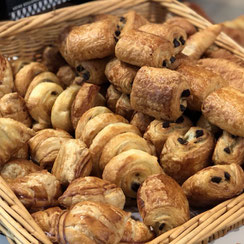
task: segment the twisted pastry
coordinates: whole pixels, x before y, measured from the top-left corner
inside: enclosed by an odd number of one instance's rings
[[[59,203],[64,207],[68,208],[75,204],[79,202],[88,201],[105,203],[110,204],[121,209],[125,208],[124,207],[125,201],[125,197],[123,191],[118,187],[114,184],[99,178],[90,176],[86,176],[88,177],[79,178],[71,182],[66,190],[60,198],[59,196]]]
[[[244,187],[244,174],[242,169],[239,165],[235,164],[228,165],[219,165],[211,166],[201,170],[185,181],[182,187],[188,199],[190,206],[197,207],[207,207],[219,204],[221,202],[231,198],[239,194],[243,191]]]
[[[131,107],[130,100],[128,96],[128,95],[122,93],[119,99],[117,100],[115,108],[115,113],[120,115],[129,120],[130,120],[133,113],[133,111]]]
[[[173,178],[180,184],[181,184],[188,178],[194,174],[198,171],[208,166],[214,149],[214,139],[211,133],[208,131],[199,127],[191,127],[183,137],[181,134],[175,133],[169,136],[165,143],[162,151],[160,157],[160,162],[163,169],[165,173]]]
[[[77,139],[68,139],[62,143],[59,151],[53,165],[52,172],[60,182],[61,184],[66,185],[67,185],[75,179],[79,177],[83,177],[89,175],[92,169],[92,163],[89,150],[86,146],[81,140]]]
[[[165,174],[155,174],[157,175],[152,175],[147,178],[139,189],[137,195],[137,203],[139,212],[142,217],[144,223],[148,226],[152,226],[155,232],[159,235],[184,223],[190,218],[189,207],[188,202],[185,196],[181,187],[172,178]]]
[[[112,110],[111,111],[115,112],[116,108],[116,104],[122,93],[117,90],[114,86],[114,85],[111,84],[108,88],[107,90],[106,97],[106,103],[108,108]]]
[[[153,119],[152,117],[147,115],[140,112],[134,112],[131,119],[130,124],[131,124],[135,126],[139,129],[142,134],[144,134],[147,128],[152,121]]]
[[[113,157],[105,167],[103,173],[102,178],[116,184],[117,186],[121,187],[124,193],[127,197],[136,198],[136,194],[138,189],[142,183],[149,175],[161,173],[163,172],[162,168],[160,167],[156,157],[149,154],[143,151],[135,149],[131,149],[117,155],[117,156]]]
[[[61,66],[58,71],[57,74],[56,74],[62,85],[62,86],[67,87],[71,85],[75,79],[76,78],[76,74],[74,70],[71,66],[67,65],[63,65],[65,66]]]

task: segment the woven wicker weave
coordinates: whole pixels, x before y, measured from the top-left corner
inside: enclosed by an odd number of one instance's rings
[[[92,20],[93,15],[108,13],[116,15],[121,15],[129,10],[133,9],[144,16],[149,20],[153,22],[163,22],[167,11],[173,12],[186,18],[192,23],[200,28],[204,28],[212,24],[184,5],[174,0],[103,0],[86,3],[81,5],[57,10],[44,14],[30,17],[19,20],[15,22],[11,21],[0,22],[0,52],[9,57],[25,57],[32,58],[40,54],[45,46],[56,42],[59,34],[64,28],[70,25],[76,25],[86,23]],[[226,234],[230,230],[238,227],[244,224],[244,193],[242,195],[222,203],[210,210],[196,216],[184,224],[174,229],[167,232],[153,240],[148,244],[178,243],[207,243]],[[2,178],[0,176],[0,229],[7,237],[10,243],[40,243],[50,243],[45,237],[44,233],[36,225],[31,217],[11,191]],[[229,50],[240,57],[244,59],[244,49],[223,33],[217,39],[216,44]]]

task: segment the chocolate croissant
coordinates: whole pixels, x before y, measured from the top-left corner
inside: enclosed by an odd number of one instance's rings
[[[178,72],[167,69],[163,69],[150,67],[142,67],[137,73],[133,84],[132,91],[130,97],[131,105],[132,109],[149,115],[158,119],[173,120],[173,121],[180,117],[185,110],[187,106],[187,99],[190,95],[189,85],[184,77]]]
[[[215,164],[228,164],[235,163],[240,165],[244,163],[244,149],[243,151],[244,145],[244,138],[232,135],[225,131],[224,130],[222,136],[220,136],[217,142],[213,155],[212,159]]]
[[[146,131],[143,136],[143,137],[154,145],[158,156],[160,155],[165,142],[170,135],[175,132],[182,134],[186,133],[191,126],[192,126],[192,122],[185,116],[181,116],[175,121],[167,121],[153,120],[149,125]]]
[[[137,195],[137,203],[139,212],[142,218],[144,223],[148,226],[152,226],[155,232],[159,235],[184,223],[190,218],[189,207],[187,199],[183,192],[182,188],[172,178],[165,174],[156,174],[148,177],[143,183],[139,189]]]
[[[202,110],[203,114],[209,122],[234,135],[244,137],[244,128],[243,124],[244,116],[244,94],[234,88],[230,87],[225,87],[211,93],[204,101],[202,106]]]
[[[88,201],[105,203],[110,204],[119,208],[123,210],[125,202],[125,197],[123,192],[121,188],[117,187],[116,185],[102,179],[96,177],[88,176],[86,177],[81,177],[71,182],[66,190],[60,198],[59,196],[59,203],[64,207],[68,208],[75,204],[79,202]]]
[[[163,172],[162,168],[160,167],[156,157],[151,155],[146,152],[140,150],[134,149],[130,149],[119,154],[111,159],[105,167],[103,173],[102,178],[116,184],[117,186],[121,187],[126,197],[136,198],[137,192],[140,186],[147,177],[153,174],[158,174]]]
[[[115,108],[115,113],[120,115],[129,120],[131,119],[133,113],[133,109],[131,108],[130,99],[128,95],[122,93],[119,99],[117,100]]]
[[[90,153],[88,149],[84,143],[81,140],[77,139],[70,139],[63,142],[58,153],[53,165],[52,172],[60,182],[61,184],[66,185],[67,185],[75,179],[81,177],[88,176],[90,173],[92,169],[92,163]]]
[[[210,131],[213,135],[218,135],[221,131],[221,129],[216,126],[212,124],[202,115],[201,116],[197,122],[196,126],[199,127],[203,128]]]
[[[212,134],[208,131],[199,127],[191,127],[186,133],[185,135],[178,134],[177,132],[169,136],[165,143],[162,151],[160,157],[160,162],[163,169],[165,173],[173,178],[180,184],[181,184],[188,178],[194,174],[198,171],[208,166],[214,149],[214,138]]]
[[[11,156],[11,159],[29,159],[29,148],[28,143],[25,143],[18,151]]]
[[[116,106],[117,102],[121,96],[123,94],[117,90],[114,86],[114,85],[111,84],[108,88],[107,90],[106,97],[106,103],[108,108],[115,113],[116,109]]]
[[[75,71],[72,67],[68,65],[63,65],[65,66],[61,66],[58,71],[56,75],[57,75],[58,78],[62,85],[62,86],[67,87],[71,85],[74,81],[77,76],[76,77],[76,73]]]
[[[76,243],[86,243],[117,244],[121,239],[125,230],[125,226],[130,214],[114,206],[102,203],[98,203],[89,201],[81,202],[74,205],[70,210],[63,212],[60,217],[58,222],[57,229],[57,235],[58,243],[64,244],[65,243],[75,244]]]
[[[10,62],[12,70],[13,75],[14,79],[16,75],[19,71],[21,69],[26,65],[31,63],[31,60],[27,58],[28,59],[24,58],[19,58],[15,60],[11,60]]]
[[[239,194],[243,191],[244,187],[244,174],[242,169],[239,165],[235,164],[228,165],[219,165],[211,166],[201,170],[185,181],[182,187],[188,199],[190,206],[197,207],[208,207],[219,204],[221,202],[231,198]]]
[[[144,134],[147,128],[152,121],[153,119],[152,117],[147,115],[140,112],[134,112],[131,119],[130,124],[131,124],[135,126],[139,129],[142,134]]]

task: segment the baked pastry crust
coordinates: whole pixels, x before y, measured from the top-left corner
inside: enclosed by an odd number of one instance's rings
[[[92,169],[92,163],[90,153],[88,149],[84,143],[80,140],[78,139],[69,139],[62,143],[62,144],[53,165],[52,172],[60,182],[61,184],[66,185],[67,185],[77,178],[80,177],[88,176],[90,173]]]
[[[71,66],[67,65],[63,65],[65,66],[61,66],[58,71],[56,75],[57,75],[58,78],[63,86],[67,87],[71,85],[76,77],[76,74],[74,70]]]
[[[71,182],[66,190],[60,198],[59,196],[59,203],[64,207],[68,208],[75,204],[79,202],[86,201],[98,202],[110,204],[119,208],[123,210],[125,202],[125,197],[123,192],[121,188],[117,187],[116,185],[102,179],[96,177],[90,176],[85,177],[81,177]]]
[[[215,143],[213,135],[208,131],[199,127],[191,127],[184,136],[176,132],[169,136],[166,141],[160,156],[160,163],[165,173],[173,178],[180,184],[181,184],[188,178],[200,170],[206,167],[210,164],[212,153],[214,149]]]
[[[116,106],[117,102],[120,97],[122,93],[117,90],[114,86],[114,85],[111,84],[108,88],[107,90],[106,97],[106,103],[108,108],[112,110],[111,111],[115,112],[116,108]]]
[[[131,103],[131,107],[135,110],[149,115],[158,119],[175,120],[180,117],[186,108],[187,104],[187,98],[184,94],[184,91],[190,88],[185,78],[178,72],[167,69],[163,69],[143,66],[137,73],[134,81],[130,98]]]
[[[152,117],[147,115],[140,112],[134,112],[131,119],[130,124],[131,124],[135,126],[139,129],[142,134],[144,134],[147,128],[152,121],[153,119]]]
[[[144,223],[148,226],[152,226],[154,230],[157,234],[161,234],[182,224],[186,222],[190,218],[189,207],[188,202],[185,196],[181,187],[172,178],[165,174],[156,174],[148,177],[143,183],[139,189],[137,195],[137,203],[140,215],[141,215]]]
[[[225,87],[211,93],[204,101],[202,106],[202,110],[203,114],[209,122],[234,135],[244,137],[244,128],[243,124],[244,116],[244,94],[237,90],[231,87]]]
[[[143,151],[135,149],[130,149],[119,154],[112,158],[105,167],[103,173],[102,178],[116,184],[117,186],[121,187],[126,197],[136,198],[137,191],[141,184],[149,175],[161,173],[163,172],[162,168],[160,167],[156,157],[149,154]]]
[[[29,159],[29,148],[28,143],[25,143],[17,152],[12,155],[11,159]]]
[[[133,113],[133,109],[131,108],[130,99],[128,95],[122,93],[120,97],[117,101],[115,109],[115,113],[120,115],[129,120],[130,120]]]
[[[239,165],[235,164],[228,165],[219,165],[211,166],[201,170],[184,182],[182,187],[188,199],[190,206],[197,207],[207,207],[219,204],[221,202],[231,198],[239,194],[243,191],[244,187],[244,174],[242,169]]]
[[[31,60],[23,58],[19,58],[16,60],[11,60],[10,63],[12,69],[13,77],[17,76],[16,75],[19,71],[21,69],[26,65],[32,62],[31,61]]]
[[[221,131],[221,129],[216,126],[212,124],[202,115],[201,116],[197,122],[196,126],[199,127],[203,128],[210,131],[213,135],[219,134]]]

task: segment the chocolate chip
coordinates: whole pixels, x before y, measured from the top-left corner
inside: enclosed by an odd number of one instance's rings
[[[186,44],[185,43],[185,41],[182,35],[179,39],[182,45]]]
[[[116,43],[118,42],[118,38],[115,36],[114,35],[114,39]]]
[[[174,63],[176,59],[173,55],[170,59],[170,62],[173,63]]]
[[[122,33],[118,30],[116,30],[115,33],[116,36],[118,36]]]
[[[87,70],[86,72],[82,74],[83,79],[87,81],[88,79],[89,81],[90,75],[90,74]]]
[[[235,139],[239,136],[231,135],[232,138]]]
[[[225,179],[229,181],[231,176],[230,175],[228,172],[224,172],[225,178]]]
[[[184,145],[187,144],[187,141],[182,138],[179,137],[177,140],[180,144]]]
[[[163,224],[160,224],[159,229],[161,232],[165,226],[165,223],[161,223]]]
[[[162,128],[166,128],[170,127],[170,122],[168,121],[164,121],[162,125],[164,127]]]
[[[80,65],[79,64],[76,68],[77,72],[82,72],[84,69],[85,68]]]
[[[131,189],[135,192],[137,192],[140,186],[140,184],[136,182],[133,182],[131,185]]]
[[[166,67],[167,64],[165,59],[162,64],[163,67]]]
[[[185,117],[181,116],[175,121],[177,124],[183,123],[184,122],[184,118]]]
[[[187,89],[183,91],[181,95],[181,97],[189,97],[190,95],[190,91],[191,90]]]
[[[175,38],[173,41],[174,46],[176,49],[179,45],[180,47],[180,42]]]
[[[126,23],[126,18],[122,16],[121,18],[120,16],[120,22]]]
[[[55,96],[59,94],[55,91],[53,91],[52,90],[51,95],[55,95]]]
[[[220,177],[212,177],[211,180],[212,182],[217,183],[217,184],[221,182],[222,178]]]
[[[186,109],[186,107],[185,106],[181,104],[180,107],[180,111],[184,112]]]
[[[229,147],[225,147],[227,148],[224,148],[224,151],[228,154],[232,153],[231,152]]]
[[[196,130],[196,136],[195,137],[197,138],[203,136],[204,134],[203,130]]]

